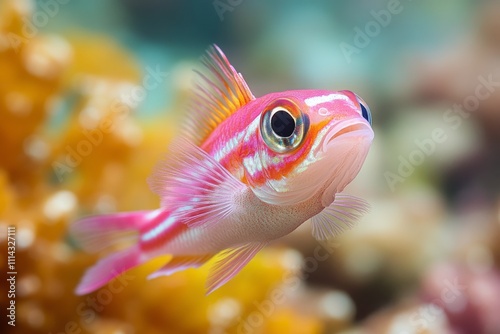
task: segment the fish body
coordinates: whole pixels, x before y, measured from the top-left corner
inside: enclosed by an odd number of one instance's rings
[[[373,139],[370,112],[364,101],[351,91],[303,90],[272,93],[256,99],[240,74],[232,67],[220,49],[214,47],[207,55],[204,62],[211,74],[211,78],[201,74],[196,96],[191,104],[183,135],[172,144],[166,159],[158,164],[149,180],[150,188],[161,197],[161,207],[155,210],[89,217],[72,224],[72,232],[86,250],[97,252],[120,242],[128,232],[136,235],[138,241],[129,248],[102,259],[86,273],[76,292],[82,295],[97,289],[122,272],[160,255],[171,254],[172,259],[149,277],[170,275],[180,270],[201,266],[214,256],[218,258],[208,277],[207,289],[209,293],[224,284],[243,268],[259,250],[271,241],[286,235],[308,220],[312,221],[314,237],[322,240],[332,237],[353,224],[368,207],[363,200],[341,193],[357,174],[361,168]]]

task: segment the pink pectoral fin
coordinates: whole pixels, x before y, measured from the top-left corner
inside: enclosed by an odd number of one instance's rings
[[[189,227],[208,227],[221,221],[232,214],[238,208],[233,196],[246,190],[247,186],[235,177],[231,173],[212,157],[200,148],[185,140],[180,139],[172,144],[172,155],[170,161],[161,163],[156,167],[155,171],[148,181],[152,190],[162,198],[162,207],[179,208],[176,212],[182,222]]]
[[[218,259],[217,261],[211,269],[207,282],[207,295],[226,283],[236,275],[267,243],[250,243],[239,247],[225,250],[217,255]]]
[[[353,196],[342,194],[336,194],[334,202],[317,215],[311,218],[312,224],[312,232],[315,239],[320,240],[326,240],[334,237],[341,233],[345,230],[351,228],[369,209],[369,204],[362,199]]]
[[[190,268],[198,268],[210,259],[214,255],[210,254],[211,255],[193,256],[177,256],[172,259],[165,265],[159,269],[148,276],[148,280],[162,276],[168,276],[180,271]]]

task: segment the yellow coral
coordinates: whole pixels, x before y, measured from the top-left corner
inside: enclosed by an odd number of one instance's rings
[[[66,233],[68,224],[78,216],[86,213],[153,208],[157,207],[159,201],[148,189],[145,180],[154,165],[160,158],[176,127],[175,122],[166,119],[141,123],[133,114],[141,99],[129,99],[134,89],[140,89],[140,72],[133,58],[119,47],[100,37],[63,37],[39,33],[26,37],[25,23],[32,13],[32,1],[9,0],[4,2],[0,24],[4,48],[0,50],[0,140],[2,147],[0,158],[0,210],[2,231],[9,223],[16,226],[17,250],[16,254],[17,286],[17,333],[208,333],[239,333],[250,318],[269,297],[268,293],[284,282],[285,277],[298,277],[296,258],[288,250],[268,249],[259,254],[237,278],[209,296],[205,296],[205,284],[209,265],[147,282],[146,276],[159,267],[165,259],[160,258],[124,274],[93,294],[86,296],[75,296],[73,291],[84,270],[97,260],[97,256],[83,253],[75,249]],[[313,317],[299,316],[297,312],[280,304],[272,314],[266,315],[255,329],[262,333],[275,333],[279,328],[298,333],[318,333],[320,325]],[[62,99],[67,100],[65,114],[53,114],[60,109]],[[4,310],[9,302],[2,293],[0,305]],[[61,124],[55,128],[47,125],[55,119]],[[0,242],[5,250],[5,237]],[[0,269],[5,271],[3,260]]]

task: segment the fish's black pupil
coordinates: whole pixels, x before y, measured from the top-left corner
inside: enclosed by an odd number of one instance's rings
[[[294,118],[290,114],[290,113],[284,110],[279,110],[275,112],[271,119],[271,126],[273,131],[277,136],[285,138],[290,137],[294,133],[295,129],[295,122]]]
[[[363,118],[371,124],[371,118],[368,111],[364,105],[360,103]]]

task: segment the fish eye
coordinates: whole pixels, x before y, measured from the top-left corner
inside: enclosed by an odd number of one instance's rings
[[[371,126],[372,124],[371,113],[368,107],[362,104],[360,104],[363,118],[368,121]]]
[[[360,112],[363,118],[371,125],[372,125],[372,121],[371,112],[369,108],[365,102],[358,96],[356,96],[358,100],[358,102],[360,106]]]
[[[279,99],[268,106],[263,113],[261,117],[260,128],[262,138],[268,147],[272,150],[278,153],[284,153],[292,151],[298,147],[302,143],[309,126],[309,120],[307,115],[303,114],[295,103],[286,99]]]

